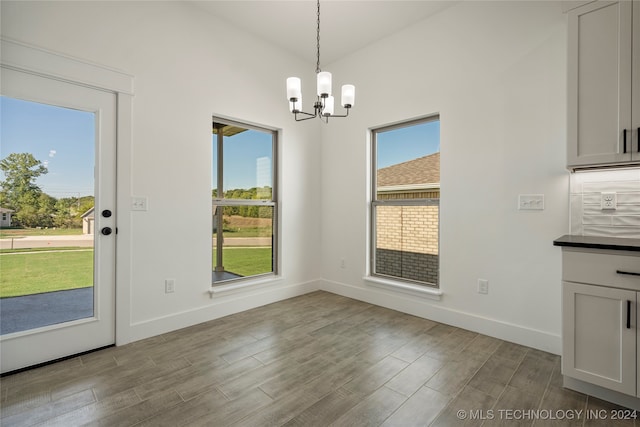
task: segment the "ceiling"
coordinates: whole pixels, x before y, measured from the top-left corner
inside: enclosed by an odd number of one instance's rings
[[[426,0],[322,0],[320,5],[321,9],[321,41],[321,66],[332,63],[372,43],[426,18],[456,3],[455,0],[436,1]],[[197,7],[220,18],[228,23],[282,48],[296,56],[315,65],[316,59],[316,2],[312,0],[246,0],[225,1],[211,0],[209,1],[187,1]]]

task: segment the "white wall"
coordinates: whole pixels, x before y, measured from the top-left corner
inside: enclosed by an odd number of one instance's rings
[[[132,147],[119,147],[120,163],[131,167],[119,177],[128,180],[129,194],[119,194],[119,217],[125,217],[118,239],[118,267],[128,269],[118,286],[119,302],[118,342],[122,343],[178,328],[312,290],[320,276],[319,223],[319,141],[316,124],[296,124],[288,112],[285,94],[285,79],[291,73],[301,73],[309,67],[285,53],[229,26],[190,5],[168,2],[18,2],[2,1],[2,36],[118,69],[134,76]],[[233,118],[280,129],[282,133],[280,166],[282,176],[281,185],[282,257],[282,279],[249,291],[210,298],[208,292],[211,280],[211,114]],[[148,196],[148,212],[129,212],[130,196]],[[176,292],[164,294],[164,278],[176,279]]]
[[[560,302],[561,253],[551,242],[568,231],[568,175],[565,169],[566,47],[566,19],[556,2],[464,2],[371,46],[340,62],[323,67],[334,73],[334,80],[356,84],[356,103],[350,119],[337,119],[323,128],[322,171],[322,229],[323,288],[339,293],[558,353],[560,349]],[[363,279],[367,271],[367,202],[368,148],[367,129],[433,113],[441,114],[441,288],[445,294],[439,302],[370,287]],[[541,212],[517,211],[517,200],[520,193],[545,194],[545,210]],[[481,295],[477,292],[477,278],[489,279],[489,295]],[[343,257],[347,268],[339,267]]]

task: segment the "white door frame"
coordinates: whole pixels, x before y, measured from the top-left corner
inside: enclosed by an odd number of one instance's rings
[[[131,322],[130,307],[131,257],[131,217],[130,213],[131,189],[132,108],[134,77],[121,71],[75,58],[3,37],[0,41],[0,72],[6,68],[38,75],[88,87],[113,92],[116,96],[116,118],[117,122],[116,139],[117,152],[116,157],[116,222],[119,236],[116,240],[115,303],[115,318],[116,324],[115,337],[116,345],[122,345],[130,342],[130,326]]]

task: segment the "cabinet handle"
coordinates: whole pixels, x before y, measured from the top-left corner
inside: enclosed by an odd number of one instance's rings
[[[623,129],[623,154],[626,154],[627,152],[627,130],[625,129]]]
[[[640,273],[634,272],[629,272],[620,270],[616,270],[617,275],[618,274],[624,275],[639,276],[640,276]]]
[[[629,300],[627,300],[627,313],[626,324],[626,328],[629,329],[631,328],[631,301]]]
[[[638,127],[637,132],[637,150],[639,154],[640,152],[640,127]]]

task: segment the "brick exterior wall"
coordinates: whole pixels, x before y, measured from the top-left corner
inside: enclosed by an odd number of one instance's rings
[[[376,210],[376,234],[375,273],[436,285],[439,283],[439,206],[403,206],[377,205]],[[395,200],[440,199],[440,153],[437,152],[426,156],[378,169],[376,179],[376,200]]]
[[[438,253],[439,249],[439,206],[378,206],[376,213],[376,273],[436,284],[438,284],[439,258]]]

